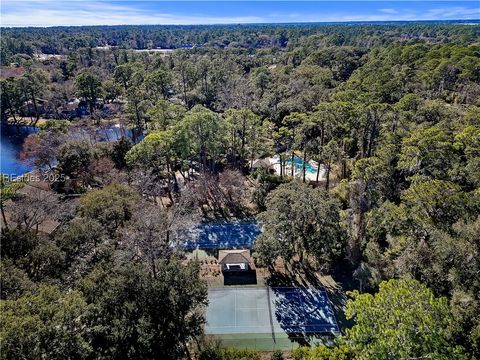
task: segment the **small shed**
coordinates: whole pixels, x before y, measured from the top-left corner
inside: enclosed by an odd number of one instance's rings
[[[241,272],[250,270],[250,260],[251,262],[250,250],[246,249],[241,249],[239,250],[219,250],[218,262],[221,266],[223,272]]]

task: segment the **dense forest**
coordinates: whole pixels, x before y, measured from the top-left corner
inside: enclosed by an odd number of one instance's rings
[[[453,41],[457,43],[470,43],[475,41],[478,34],[478,27],[465,28],[457,25],[470,21],[440,22],[433,27],[434,21],[411,24],[398,22],[396,23],[357,24],[354,31],[350,31],[349,26],[340,26],[326,23],[320,24],[304,23],[285,25],[266,24],[250,25],[217,25],[201,26],[197,25],[171,26],[94,26],[72,27],[53,27],[44,29],[20,28],[3,28],[1,43],[2,65],[14,61],[15,55],[21,54],[32,55],[37,52],[48,54],[67,54],[82,48],[94,48],[108,45],[131,49],[168,48],[197,47],[260,49],[276,47],[283,48],[288,46],[292,49],[300,45],[303,40],[312,35],[322,35],[326,44],[340,46],[355,46],[370,47],[375,44],[380,45],[397,40],[402,37],[406,39],[423,39],[438,42]]]
[[[303,273],[330,275],[342,283],[348,297],[343,310],[347,321],[334,342],[312,348],[301,347],[286,356],[296,359],[472,359],[480,357],[480,27],[476,25],[417,23],[413,24],[174,26],[142,26],[27,28],[1,29],[1,121],[15,126],[34,125],[40,129],[25,140],[22,153],[48,181],[13,179],[3,173],[1,185],[2,235],[1,258],[1,357],[7,359],[229,359],[260,358],[259,353],[222,348],[203,337],[204,309],[207,304],[207,287],[197,261],[188,261],[181,245],[184,231],[208,220],[257,218],[262,230],[252,250],[256,263],[274,273],[280,260],[290,274]],[[99,138],[97,130],[113,125],[132,133],[107,142]],[[271,157],[279,158],[279,172],[253,164]],[[318,163],[316,175],[307,179],[307,164]],[[294,174],[294,157],[301,159],[301,170]],[[274,353],[271,358],[282,359],[284,354]],[[54,221],[56,230],[45,229]]]

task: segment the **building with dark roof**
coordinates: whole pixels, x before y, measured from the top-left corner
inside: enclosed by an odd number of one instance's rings
[[[238,272],[249,271],[251,267],[251,261],[250,250],[246,249],[242,249],[240,250],[219,250],[218,261],[221,267],[223,272]]]

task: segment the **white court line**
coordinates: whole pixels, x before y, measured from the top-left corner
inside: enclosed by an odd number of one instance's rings
[[[254,326],[243,325],[235,326],[223,326],[218,325],[220,326],[214,326],[210,327],[210,329],[219,328],[233,328],[231,327],[240,328],[269,328],[269,330],[266,332],[270,334],[270,325]]]
[[[265,289],[256,289],[234,288],[233,289],[235,299],[234,302],[234,325],[211,326],[209,332],[213,332],[217,329],[226,329],[230,328],[241,329],[265,329],[268,325],[237,325],[237,312],[244,310],[247,311],[256,311],[265,312],[269,310],[268,308],[258,307],[237,307],[238,304],[237,299],[237,292],[242,296],[243,291],[252,293],[255,292],[263,292]],[[327,321],[325,324],[307,324],[305,313],[300,314],[299,322],[290,324],[288,326],[296,326],[305,329],[316,328],[320,327],[329,331],[332,331],[328,328],[334,328],[339,329],[331,301],[328,296],[328,292],[324,289],[316,288],[315,291],[319,295],[323,295],[327,298],[327,303],[333,316],[334,322],[333,324]],[[297,298],[297,303],[301,308],[305,308],[305,302],[300,294],[301,292],[305,291],[309,292],[308,289],[296,289],[292,291],[286,291],[276,294],[274,289],[267,287],[267,290],[272,294],[273,306],[275,306],[275,300],[289,295],[293,295],[293,298]],[[211,289],[212,290],[221,292],[225,292],[225,289]],[[268,333],[270,332],[265,330],[258,333]],[[262,301],[265,299],[256,299]]]
[[[235,327],[238,328],[269,328],[270,330],[270,325],[239,325]],[[210,328],[220,328],[218,327],[225,328],[231,328],[235,326],[227,325],[216,325],[218,326],[213,326]]]

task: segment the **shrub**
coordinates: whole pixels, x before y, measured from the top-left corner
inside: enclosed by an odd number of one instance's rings
[[[277,350],[272,354],[271,359],[272,360],[284,360],[284,356],[283,353],[279,350]]]

